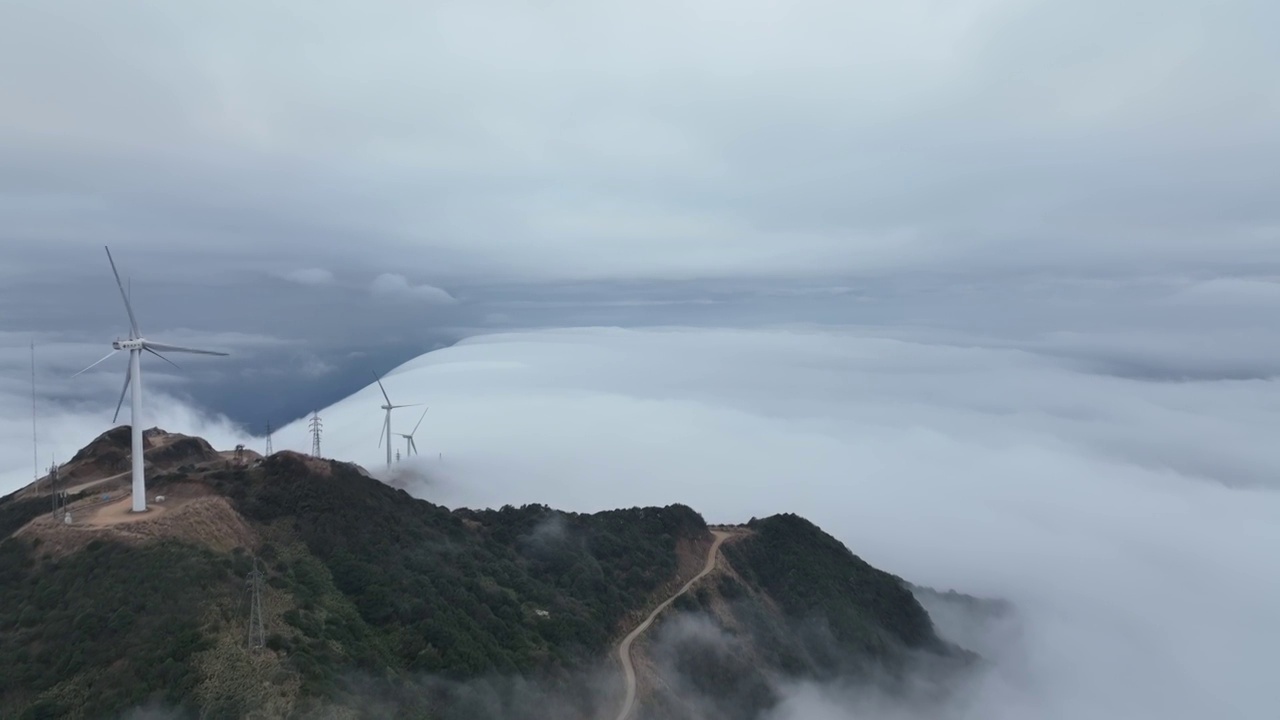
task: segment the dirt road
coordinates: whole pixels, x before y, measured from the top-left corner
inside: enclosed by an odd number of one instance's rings
[[[98,485],[113,481],[131,475],[131,471],[126,471],[117,474],[82,483],[64,490],[69,494],[74,494]]]
[[[616,720],[627,720],[634,710],[636,697],[636,676],[630,650],[634,642],[651,625],[658,615],[680,596],[687,592],[690,588],[714,569],[720,545],[731,533],[713,530],[714,540],[708,552],[706,563],[702,571],[684,585],[681,589],[655,608],[649,616],[622,640],[618,647],[618,657],[624,670],[625,698]]]

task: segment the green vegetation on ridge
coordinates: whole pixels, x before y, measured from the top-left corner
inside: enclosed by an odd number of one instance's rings
[[[0,717],[35,718],[84,717],[85,708],[94,707],[93,716],[110,716],[154,698],[174,707],[189,706],[198,679],[191,662],[194,654],[207,647],[207,637],[199,623],[200,609],[215,599],[228,598],[237,588],[228,558],[219,558],[202,549],[166,542],[137,547],[97,541],[64,558],[39,562],[30,543],[7,539],[0,542],[0,694]]]
[[[901,676],[920,650],[949,662],[953,652],[936,635],[930,618],[900,578],[870,566],[821,529],[799,516],[784,514],[748,522],[750,532],[722,545],[722,552],[742,581],[726,574],[696,588],[672,604],[682,615],[660,619],[651,642],[651,659],[666,671],[659,685],[669,690],[655,694],[638,720],[754,720],[768,716],[780,699],[776,691],[776,677],[803,680],[841,678],[846,681],[890,681]]]
[[[453,512],[386,486],[341,463],[329,463],[329,472],[312,472],[301,457],[281,453],[252,470],[215,472],[206,479],[233,500],[243,516],[260,524],[282,526],[306,548],[307,556],[268,562],[276,581],[300,599],[298,608],[285,617],[295,632],[272,641],[281,649],[301,654],[299,668],[311,687],[340,693],[340,673],[351,666],[373,674],[429,673],[461,679],[494,673],[562,674],[603,656],[627,614],[646,606],[653,594],[674,576],[676,541],[707,533],[703,519],[687,507],[647,508],[583,515],[556,512],[542,506]],[[359,617],[347,617],[334,608],[353,607]]]
[[[541,505],[450,511],[369,478],[353,466],[280,452],[254,467],[183,468],[151,478],[151,488],[196,481],[225,496],[260,536],[260,545],[223,554],[171,540],[128,544],[104,540],[61,558],[47,555],[31,537],[0,539],[0,717],[114,717],[127,708],[149,702],[204,718],[247,717],[256,709],[291,707],[295,718],[340,706],[352,717],[474,718],[500,694],[504,718],[539,718],[545,709],[529,698],[554,698],[562,718],[598,715],[599,688],[583,684],[634,621],[677,584],[678,548],[709,539],[704,519],[688,507],[636,508],[588,514],[563,513]],[[718,575],[676,603],[676,610],[705,611],[716,596],[730,603],[745,634],[724,647],[685,642],[669,660],[702,678],[694,691],[734,699],[742,712],[769,704],[768,672],[811,677],[828,653],[887,659],[899,648],[932,648],[938,644],[928,617],[898,578],[870,567],[808,521],[787,515],[751,522],[751,533],[722,547],[743,582]],[[245,578],[255,554],[266,575],[267,651],[254,656],[245,649]],[[0,501],[0,523],[15,530],[38,508],[10,497]],[[801,632],[817,622],[826,646]]]
[[[750,522],[751,536],[726,548],[726,554],[748,582],[767,592],[791,618],[820,618],[837,643],[846,651],[852,649],[867,657],[884,658],[899,649],[941,649],[931,620],[902,579],[871,566],[811,522],[792,514],[782,514]]]

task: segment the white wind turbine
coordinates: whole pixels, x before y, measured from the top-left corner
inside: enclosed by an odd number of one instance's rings
[[[405,457],[407,458],[410,454],[417,455],[418,453],[414,440],[414,436],[429,408],[425,408],[422,415],[410,434],[395,433],[406,440],[406,444]]]
[[[121,350],[128,350],[130,354],[129,364],[121,394],[112,423],[116,422],[126,394],[132,384],[131,412],[132,512],[142,512],[146,510],[143,447],[142,396],[140,372],[140,360],[142,352],[146,351],[177,367],[177,365],[156,351],[178,352],[222,356],[228,353],[188,348],[152,342],[142,338],[131,304],[108,248],[105,248],[129,317],[131,330],[129,338],[123,341],[118,339],[112,342],[113,351],[75,375],[78,376],[108,359]]]
[[[380,448],[385,438],[386,443],[387,461],[388,468],[392,465],[392,441],[391,418],[391,411],[396,408],[411,407],[417,406],[421,404],[395,405],[390,401],[389,397],[378,376],[375,371],[374,376],[387,404],[380,406],[385,412],[384,422],[379,441]]]

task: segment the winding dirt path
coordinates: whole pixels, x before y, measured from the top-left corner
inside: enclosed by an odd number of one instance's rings
[[[702,571],[690,580],[677,592],[668,598],[652,611],[648,617],[624,638],[618,646],[617,655],[624,671],[625,695],[622,706],[617,716],[617,720],[627,720],[635,709],[637,681],[631,653],[633,642],[648,629],[659,614],[694,585],[714,569],[720,545],[731,533],[713,530],[714,540],[707,556],[706,563]]]
[[[64,489],[69,494],[74,494],[93,487],[131,475],[131,470],[89,481]]]

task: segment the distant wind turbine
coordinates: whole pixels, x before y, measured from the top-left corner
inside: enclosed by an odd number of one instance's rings
[[[146,510],[143,445],[142,398],[140,360],[143,351],[148,352],[177,367],[176,363],[161,355],[158,351],[224,356],[228,353],[189,348],[153,342],[143,339],[130,302],[130,292],[126,292],[108,248],[105,248],[129,317],[131,331],[128,339],[123,341],[118,339],[112,342],[113,351],[73,376],[77,376],[100,364],[121,350],[128,350],[130,354],[129,364],[121,394],[112,423],[116,422],[126,394],[132,383],[131,412],[132,512],[142,512]]]
[[[410,454],[417,455],[418,453],[414,440],[414,436],[429,408],[425,408],[418,422],[414,427],[413,431],[409,434],[395,433],[406,440],[406,444],[405,457],[407,458]]]
[[[374,376],[387,404],[380,406],[385,412],[384,422],[379,441],[380,448],[385,438],[386,443],[387,463],[389,468],[392,464],[392,444],[391,411],[397,408],[420,406],[420,404],[396,405],[392,404],[387,393],[380,380],[380,378],[375,371]]]

